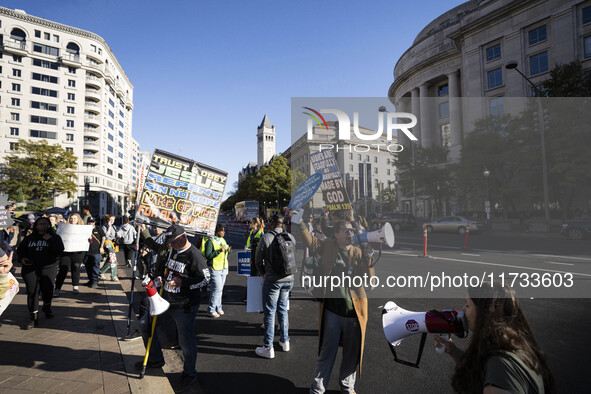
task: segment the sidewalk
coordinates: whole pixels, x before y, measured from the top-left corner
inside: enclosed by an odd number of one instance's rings
[[[150,369],[142,380],[134,366],[135,362],[143,360],[145,349],[141,339],[129,341],[121,340],[127,333],[128,298],[122,287],[130,287],[130,281],[115,282],[101,281],[97,290],[80,285],[80,294],[73,294],[69,275],[65,281],[61,297],[53,299],[52,308],[55,318],[47,320],[40,311],[38,327],[28,331],[22,329],[28,320],[25,285],[20,276],[20,268],[17,267],[16,277],[20,284],[20,291],[3,315],[0,330],[0,392],[31,392],[66,393],[83,391],[87,393],[172,393],[175,381],[182,370],[182,362],[174,350],[165,351],[167,365],[161,369]],[[129,277],[130,271],[120,267],[122,277]],[[86,273],[82,271],[80,283],[87,281]],[[133,314],[132,333],[137,325]],[[202,392],[198,386],[191,393]]]

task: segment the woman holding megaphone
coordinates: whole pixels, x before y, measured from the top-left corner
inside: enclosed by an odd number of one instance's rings
[[[470,288],[463,309],[465,313],[472,336],[471,341],[466,351],[460,350],[451,339],[444,339],[437,335],[434,336],[436,347],[444,346],[446,351],[456,362],[455,372],[452,379],[452,386],[456,392],[493,394],[514,393],[555,393],[552,376],[541,350],[537,344],[513,289],[485,282],[481,287]]]

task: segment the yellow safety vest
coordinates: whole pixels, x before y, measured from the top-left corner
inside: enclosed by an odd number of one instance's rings
[[[249,236],[247,240],[246,247],[248,249],[250,248],[251,240],[251,238],[257,239],[261,240],[260,239],[263,234],[263,230],[259,230],[256,234],[253,235],[253,231],[255,230],[251,230]]]
[[[227,258],[228,252],[222,252],[216,256],[213,260],[213,264],[212,266],[213,270],[219,271],[228,268],[228,260]],[[208,239],[208,241],[212,242],[215,251],[219,250],[223,247],[227,247],[228,246],[225,239],[221,238],[221,243],[216,242],[213,238]]]

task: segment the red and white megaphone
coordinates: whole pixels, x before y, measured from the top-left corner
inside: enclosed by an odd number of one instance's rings
[[[406,310],[400,307],[390,300],[386,304],[382,312],[382,322],[385,335],[394,356],[395,361],[407,365],[417,367],[421,357],[427,333],[440,334],[454,334],[462,339],[468,335],[468,326],[466,318],[463,311],[451,310],[444,310],[440,311],[434,310],[426,312],[415,312]],[[397,357],[394,347],[400,345],[403,339],[416,333],[422,333],[421,343],[418,356],[416,363],[412,363],[400,360]]]
[[[390,224],[391,223],[386,222],[384,226],[380,229],[374,231],[368,232],[358,233],[359,241],[356,234],[353,238],[353,244],[357,244],[359,242],[363,243],[362,244],[370,242],[375,243],[381,243],[386,245],[391,248],[395,245],[395,239],[394,232]]]
[[[170,305],[168,301],[165,300],[159,295],[155,285],[152,279],[147,277],[143,280],[142,285],[144,288],[150,304],[150,315],[155,316],[159,315],[167,311]]]

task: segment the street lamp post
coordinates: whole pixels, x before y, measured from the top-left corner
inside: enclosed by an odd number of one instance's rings
[[[512,60],[505,65],[505,68],[515,70],[533,87],[536,94],[538,110],[538,126],[540,130],[541,146],[542,164],[543,186],[544,209],[546,232],[550,231],[550,221],[549,200],[548,181],[547,162],[545,140],[545,130],[543,118],[543,108],[541,98],[542,93],[540,89],[526,76],[518,69],[518,61]]]
[[[489,186],[489,181],[490,171],[485,167],[483,174],[486,180],[486,195],[487,201],[485,201],[485,210],[487,218],[487,220],[490,220],[491,203],[490,199]]]

